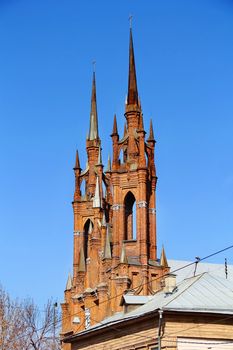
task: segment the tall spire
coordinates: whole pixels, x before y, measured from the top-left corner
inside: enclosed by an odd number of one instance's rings
[[[88,139],[91,140],[97,139],[99,138],[98,129],[98,121],[97,110],[96,91],[96,83],[95,76],[95,72],[94,70],[93,75],[92,89],[91,102],[90,123],[90,125]]]
[[[128,87],[128,92],[127,103],[128,105],[133,104],[138,105],[138,96],[137,85],[136,72],[134,54],[133,41],[132,32],[132,28],[130,28],[130,34],[129,53],[129,68]]]

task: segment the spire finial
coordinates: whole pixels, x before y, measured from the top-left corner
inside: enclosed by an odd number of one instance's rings
[[[117,124],[116,114],[114,115],[113,128],[112,135],[110,136],[117,135],[118,135],[118,131]]]
[[[129,53],[129,67],[128,86],[128,91],[127,104],[130,105],[130,104],[134,105],[138,105],[138,95],[137,86],[136,71],[134,55],[133,40],[132,32],[132,28],[130,28],[130,34]]]
[[[111,172],[111,158],[109,154],[108,159],[106,172]]]
[[[90,140],[98,139],[99,138],[98,131],[98,125],[97,108],[96,89],[96,85],[95,72],[93,68],[93,77],[92,86],[91,103],[90,122],[90,126],[88,138]]]
[[[79,156],[78,150],[76,150],[76,154],[75,165],[74,169],[76,170],[77,169],[81,169],[80,165]]]
[[[92,61],[93,69],[93,73],[97,72],[96,71],[96,61],[94,60]]]
[[[162,250],[160,260],[160,265],[164,267],[168,267],[168,264],[165,252],[164,246],[162,246]]]
[[[131,14],[130,13],[129,18],[130,29],[132,29],[132,23],[133,15]]]
[[[72,288],[72,278],[70,274],[71,273],[69,273],[66,285],[66,290],[71,290]]]
[[[148,141],[150,141],[155,142],[154,135],[153,127],[152,118],[150,121],[150,127],[149,136],[147,140]]]

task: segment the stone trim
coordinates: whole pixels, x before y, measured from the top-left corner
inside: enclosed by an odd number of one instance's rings
[[[112,209],[113,211],[117,211],[124,207],[123,205],[119,204],[114,204],[113,206],[112,204]]]
[[[145,201],[138,201],[137,206],[138,204],[138,208],[146,208],[147,206],[147,202]]]
[[[149,213],[153,215],[157,214],[156,213],[156,209],[154,208],[149,208]]]
[[[74,236],[79,236],[84,233],[81,231],[75,231],[73,232]]]

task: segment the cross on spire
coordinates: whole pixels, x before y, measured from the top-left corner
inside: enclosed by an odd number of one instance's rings
[[[129,17],[130,29],[132,29],[132,23],[133,15],[130,14]]]
[[[92,61],[93,69],[94,74],[96,71],[96,61],[94,60]]]

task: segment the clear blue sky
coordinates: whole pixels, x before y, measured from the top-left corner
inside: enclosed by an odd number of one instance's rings
[[[96,60],[97,90],[99,125],[105,163],[111,148],[110,134],[112,129],[113,114],[117,113],[119,128],[123,132],[124,115],[124,102],[127,89],[129,14],[134,14],[133,29],[139,92],[144,113],[145,128],[149,127],[149,118],[153,118],[157,142],[156,159],[158,178],[157,198],[158,242],[159,251],[164,243],[168,258],[193,259],[197,256],[202,257],[232,243],[233,231],[233,1],[221,0],[116,0],[81,1],[73,0],[0,0],[0,162],[1,166],[0,185],[0,281],[12,295],[21,297],[32,296],[41,306],[50,295],[61,301],[68,273],[72,271],[73,217],[71,204],[74,186],[73,168],[76,148],[79,149],[82,166],[86,163],[85,142],[89,121],[92,67],[91,61]],[[215,262],[223,262],[226,256],[232,264],[233,251],[215,257]]]

